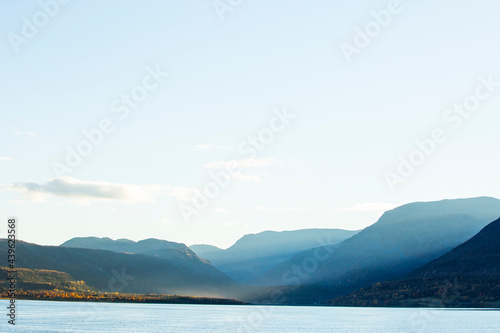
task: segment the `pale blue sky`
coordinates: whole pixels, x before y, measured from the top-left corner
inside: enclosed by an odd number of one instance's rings
[[[0,77],[1,105],[0,140],[0,207],[6,216],[15,215],[20,219],[20,238],[42,244],[59,244],[71,237],[88,235],[138,239],[154,237],[191,244],[200,242],[227,247],[244,234],[270,229],[331,228],[359,229],[375,222],[384,210],[402,203],[484,195],[500,197],[497,174],[500,164],[495,148],[500,138],[497,126],[500,120],[500,86],[456,130],[442,118],[447,109],[473,95],[480,82],[479,77],[500,79],[498,36],[500,4],[492,0],[423,2],[400,0],[402,11],[349,62],[342,55],[340,43],[353,43],[356,27],[363,28],[374,19],[369,13],[385,9],[391,1],[243,1],[221,19],[210,0],[176,1],[70,1],[59,9],[37,33],[15,51],[10,42],[13,33],[21,36],[25,17],[29,22],[42,10],[37,1],[0,1]],[[239,144],[269,125],[275,108],[285,109],[297,116],[237,177],[188,224],[179,213],[177,199],[184,200],[193,188],[201,189],[210,180],[208,163],[246,159],[236,149]],[[97,128],[103,118],[111,119],[116,128],[64,180],[57,180],[51,164],[65,161],[66,146],[74,147],[85,138],[81,131]],[[430,137],[434,128],[443,128],[448,138],[402,183],[391,189],[383,175],[398,170],[398,156],[407,156],[417,148],[414,141]],[[148,69],[159,66],[170,74],[123,121],[112,110],[112,103],[141,83]],[[193,149],[201,145],[213,145],[214,149]]]

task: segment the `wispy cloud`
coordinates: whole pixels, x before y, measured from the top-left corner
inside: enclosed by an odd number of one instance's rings
[[[204,165],[205,168],[220,169],[226,169],[235,166],[243,168],[251,168],[264,167],[273,164],[275,160],[271,158],[263,158],[259,159],[253,158],[245,159],[222,161],[224,160],[219,161],[215,161]]]
[[[35,132],[23,131],[16,128],[13,128],[14,133],[18,136],[25,136],[38,137],[40,136],[36,133]]]
[[[171,221],[169,219],[165,218],[160,218],[162,219],[158,219],[157,222],[161,224],[171,224]]]
[[[257,209],[256,210],[266,211],[283,212],[297,212],[301,211],[302,212],[311,211],[311,209],[296,207],[284,207],[270,206],[264,207],[266,206],[259,206],[255,208]]]
[[[278,212],[287,213],[292,212],[323,213],[335,214],[339,212],[384,212],[392,209],[398,206],[397,204],[387,203],[373,202],[371,203],[359,203],[349,207],[345,207],[335,208],[328,210],[319,210],[314,208],[310,208],[285,206],[259,206],[254,209],[262,211]]]
[[[394,208],[398,206],[397,204],[389,203],[374,202],[368,203],[358,203],[353,206],[349,207],[334,208],[331,213],[338,212],[375,212],[379,211],[382,212],[393,209]]]
[[[17,199],[13,199],[11,200],[7,200],[7,202],[12,203],[19,204],[23,204],[26,202],[23,200]]]
[[[230,148],[231,147],[221,145],[211,144],[200,144],[202,145],[197,145],[191,149],[194,151],[199,152],[208,152],[216,150],[229,150]]]
[[[176,187],[172,189],[171,189],[168,194],[169,195],[174,198],[178,201],[183,202],[193,202],[197,197],[201,195],[201,193],[198,189],[194,188],[186,187]]]
[[[220,208],[215,208],[217,209],[213,209],[212,211],[218,213],[224,213],[224,214],[229,212],[229,210],[228,209]]]
[[[11,157],[4,157],[0,156],[0,161],[4,161],[9,162],[13,160],[13,158]]]
[[[261,182],[261,178],[257,175],[249,175],[239,172],[235,172],[237,173],[233,173],[230,175],[231,179],[242,181],[250,181],[259,183]]]
[[[19,192],[32,201],[43,201],[50,196],[72,199],[87,200],[110,200],[134,202],[152,202],[158,196],[165,192],[167,188],[162,186],[154,185],[116,184],[103,181],[83,181],[70,177],[54,178],[42,184],[34,182],[27,181],[10,185],[2,185],[1,188],[5,190]]]
[[[204,167],[208,169],[231,170],[238,170],[230,172],[231,179],[243,181],[261,182],[260,176],[253,174],[247,174],[241,171],[241,169],[258,168],[265,167],[273,164],[277,160],[270,158],[263,158],[259,159],[253,158],[247,159],[231,160],[225,161],[223,160],[211,162],[204,165]]]

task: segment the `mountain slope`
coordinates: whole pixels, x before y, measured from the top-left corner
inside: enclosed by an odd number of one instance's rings
[[[376,284],[357,291],[350,295],[342,297],[331,302],[335,305],[358,305],[371,306],[375,305],[394,306],[430,306],[476,307],[493,306],[500,307],[500,218],[488,225],[475,236],[446,254],[401,279]]]
[[[35,290],[50,290],[57,289],[65,291],[90,291],[91,288],[82,281],[75,281],[69,274],[62,272],[51,270],[16,268],[16,287],[18,291]],[[11,268],[4,267],[0,267],[0,292],[8,291],[10,284],[9,279]]]
[[[281,263],[291,258],[298,253],[310,249],[314,248],[324,243],[335,244],[355,235],[358,231],[354,231],[335,229],[304,229],[306,230],[286,231],[279,232],[271,231],[267,231],[256,234],[245,235],[232,246],[225,250],[206,251],[207,248],[200,247],[200,245],[195,245],[191,247],[197,254],[204,258],[209,260],[213,265],[226,274],[237,281],[245,283],[251,283],[259,276]]]
[[[75,279],[85,281],[89,286],[94,287],[101,291],[139,293],[159,293],[192,295],[203,296],[215,296],[228,295],[232,288],[236,286],[235,282],[209,264],[203,262],[195,257],[189,260],[172,259],[155,256],[140,254],[122,253],[105,250],[48,246],[43,246],[17,241],[16,246],[16,253],[20,253],[16,260],[16,265],[23,268],[56,270],[70,274]],[[0,242],[0,250],[7,251],[7,242],[3,238]]]
[[[331,296],[333,298],[379,281],[383,281],[405,275],[446,253],[473,236],[492,220],[500,216],[500,200],[492,198],[482,197],[469,199],[446,200],[435,202],[422,202],[405,205],[384,213],[378,222],[334,247],[327,247],[304,252],[281,264],[262,277],[261,283],[269,285],[283,285],[306,284],[329,288],[330,296],[322,292],[321,297]],[[326,254],[319,261],[317,254],[320,249]],[[306,298],[300,302],[311,302]],[[300,293],[300,288],[296,288],[296,293]],[[317,301],[317,295],[311,295]],[[292,293],[289,298],[296,298]]]

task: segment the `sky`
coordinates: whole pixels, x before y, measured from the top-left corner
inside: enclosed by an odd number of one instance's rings
[[[292,0],[94,1],[45,0],[41,1],[0,1],[0,116],[0,210],[4,219],[14,215],[18,220],[18,238],[39,244],[58,245],[72,237],[91,236],[133,239],[157,238],[189,244],[205,243],[225,248],[247,233],[315,228],[361,229],[376,222],[383,212],[409,202],[485,196],[500,197],[497,184],[500,159],[496,158],[500,116],[500,49],[498,41],[500,3],[490,0],[396,1],[361,0],[355,1]]]

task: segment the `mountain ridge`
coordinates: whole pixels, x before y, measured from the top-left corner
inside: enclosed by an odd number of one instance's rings
[[[83,280],[90,286],[102,291],[113,292],[172,294],[180,294],[202,296],[214,296],[229,295],[238,285],[231,279],[211,265],[196,258],[192,260],[185,260],[176,256],[170,257],[153,256],[146,254],[117,252],[108,250],[54,246],[43,246],[16,240],[16,253],[23,254],[16,257],[16,266],[21,268],[54,270],[66,273],[78,280]],[[6,239],[0,239],[0,249],[6,252],[8,247]]]
[[[473,237],[442,256],[415,270],[404,277],[391,281],[381,282],[356,291],[349,295],[343,296],[331,301],[331,305],[342,306],[427,306],[450,307],[500,307],[500,249],[500,218],[489,224]]]
[[[500,215],[500,200],[488,197],[477,197],[479,198],[446,200],[431,202],[413,203],[401,206],[387,212],[374,224],[334,247],[324,247],[330,254],[324,261],[316,261],[316,266],[308,272],[304,272],[307,268],[302,265],[315,258],[314,250],[306,251],[279,265],[261,277],[260,284],[270,286],[288,285],[293,287],[299,280],[301,285],[316,286],[320,289],[330,290],[331,299],[379,281],[390,280],[409,273],[446,253],[472,237],[491,221]],[[302,268],[302,273],[293,271],[298,268]],[[292,292],[288,297],[291,299],[296,298]],[[303,299],[304,303],[312,300]],[[316,295],[313,301],[318,301]]]
[[[208,260],[217,268],[232,278],[239,282],[252,284],[255,279],[280,263],[303,251],[316,247],[325,242],[332,244],[336,244],[356,234],[360,230],[326,229],[313,228],[311,229],[305,229],[289,231],[272,231],[268,230],[255,234],[248,234],[243,236],[230,247],[224,250],[203,252],[204,258]],[[205,249],[197,245],[193,245],[191,249]]]

